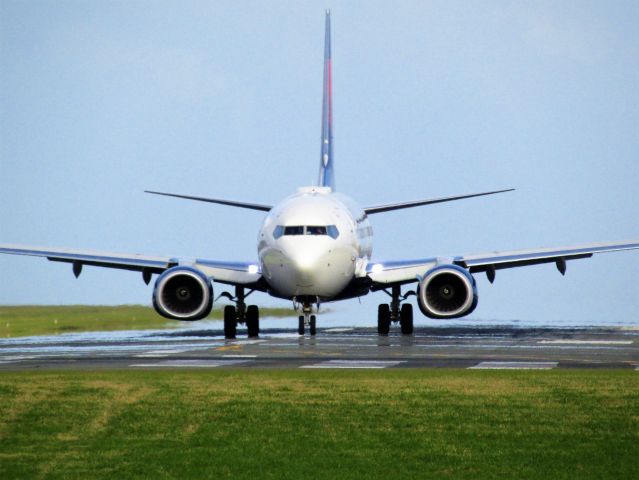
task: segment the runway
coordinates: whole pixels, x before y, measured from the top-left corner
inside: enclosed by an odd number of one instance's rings
[[[9,339],[0,339],[0,370],[74,369],[79,370],[110,369],[253,368],[358,369],[433,368],[509,369],[597,368],[634,369],[639,376],[639,328],[629,327],[554,328],[494,326],[490,327],[416,327],[414,335],[406,336],[391,332],[390,336],[380,337],[373,328],[320,328],[316,337],[299,337],[295,331],[287,329],[267,329],[256,339],[225,340],[220,329],[107,332]]]

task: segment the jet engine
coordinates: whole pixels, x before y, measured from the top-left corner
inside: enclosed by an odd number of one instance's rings
[[[213,302],[213,290],[210,280],[200,271],[194,268],[181,266],[177,266],[167,270],[160,275],[155,284],[153,295],[153,306],[159,314],[167,318],[186,321],[198,320],[204,318],[210,313]]]
[[[423,314],[431,318],[440,319],[458,318],[470,314],[476,307],[478,300],[475,280],[467,270],[456,265],[440,265],[427,272],[419,283],[418,292],[418,304]]]

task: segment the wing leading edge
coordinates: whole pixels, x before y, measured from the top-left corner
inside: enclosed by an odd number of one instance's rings
[[[368,263],[366,274],[373,282],[373,289],[385,288],[386,285],[408,283],[418,281],[420,276],[439,263],[452,263],[468,269],[472,273],[485,272],[491,282],[495,279],[495,270],[547,263],[555,263],[562,274],[566,272],[566,261],[592,257],[596,253],[639,249],[639,238],[631,241],[592,243],[574,246],[506,251],[444,258],[429,258],[425,259]]]
[[[180,265],[187,265],[196,267],[215,282],[233,285],[242,285],[257,289],[262,289],[258,286],[262,277],[258,264],[254,262],[229,262],[206,259],[188,259],[163,256],[152,256],[136,254],[127,254],[100,252],[86,250],[58,249],[18,245],[0,244],[0,253],[44,257],[51,261],[73,263],[73,273],[78,277],[84,265],[118,269],[141,272],[146,283],[150,281],[151,275],[161,273],[170,268]]]

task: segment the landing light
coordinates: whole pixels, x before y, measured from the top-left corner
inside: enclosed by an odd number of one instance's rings
[[[248,273],[253,274],[257,274],[259,270],[257,265],[249,265],[248,268]]]
[[[372,266],[372,273],[380,273],[383,269],[383,265],[381,264],[376,264]]]

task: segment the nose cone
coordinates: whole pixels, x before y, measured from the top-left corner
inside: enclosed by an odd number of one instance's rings
[[[309,287],[313,286],[317,283],[321,282],[323,274],[331,270],[331,260],[329,254],[298,245],[293,248],[288,248],[284,255],[292,276],[297,286],[302,287]]]
[[[262,259],[267,272],[266,279],[275,289],[283,295],[292,297],[303,295],[316,296],[326,299],[334,297],[344,289],[353,276],[355,267],[354,252],[329,243],[322,245],[327,239],[300,237],[281,244],[277,254],[273,252]]]

